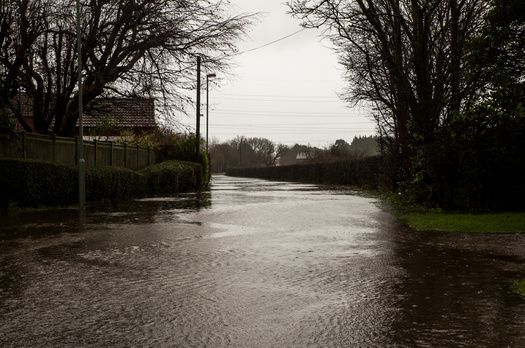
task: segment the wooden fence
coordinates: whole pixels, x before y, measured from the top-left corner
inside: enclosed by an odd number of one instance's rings
[[[22,158],[38,160],[52,161],[67,165],[74,165],[78,164],[78,154],[79,138],[69,138],[21,132],[17,132],[14,136],[10,136],[0,135],[0,158]],[[118,166],[128,168],[134,170],[138,170],[158,162],[158,152],[152,149],[143,147],[118,144],[112,142],[92,141],[83,140],[84,158],[87,166]]]

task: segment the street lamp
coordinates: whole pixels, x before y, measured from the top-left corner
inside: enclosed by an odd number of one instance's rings
[[[206,84],[206,131],[206,154],[208,154],[208,137],[209,111],[209,79],[211,78],[215,78],[216,76],[216,74],[212,73],[211,74],[207,74],[206,79],[207,77]]]
[[[81,216],[83,216],[85,205],[85,163],[83,147],[83,97],[82,74],[81,40],[80,5],[80,1],[76,0],[76,20],[78,67],[78,92],[79,104],[78,108],[79,118],[79,140],[78,155],[79,161],[78,165],[79,173],[79,209]]]
[[[201,58],[199,55],[197,58],[197,86],[196,90],[197,94],[196,97],[196,147],[195,162],[199,162],[200,146],[200,98],[201,80],[200,82],[201,77],[200,72],[201,62]]]

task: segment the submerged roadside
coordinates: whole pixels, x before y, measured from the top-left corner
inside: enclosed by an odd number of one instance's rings
[[[499,234],[504,235],[525,233],[525,212],[489,212],[477,213],[449,212],[436,209],[431,209],[416,205],[412,205],[401,202],[395,198],[388,196],[383,198],[388,205],[388,210],[413,231],[426,232],[441,232],[475,234]],[[511,290],[525,300],[525,277],[513,280],[515,281],[510,286]]]
[[[110,166],[98,167],[86,167],[86,202],[98,202],[106,200],[124,199],[202,190],[206,189],[209,183],[209,174],[207,167],[195,162],[169,160],[143,168],[137,172],[126,168]],[[22,159],[0,159],[0,171],[4,175],[0,176],[0,187],[3,191],[0,195],[0,210],[5,210],[50,207],[66,207],[74,205],[79,200],[78,166],[69,166],[47,161],[41,161]]]

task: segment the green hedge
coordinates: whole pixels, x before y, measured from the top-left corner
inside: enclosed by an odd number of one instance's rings
[[[380,157],[366,157],[361,159],[330,162],[269,167],[239,167],[227,169],[226,175],[232,176],[261,178],[271,180],[305,182],[318,184],[337,185],[347,185],[371,189],[375,189],[379,187],[383,179],[382,162]]]
[[[60,165],[55,163],[29,160],[7,159],[0,159],[0,187],[2,192],[0,196],[0,205],[6,207],[12,202],[16,202],[20,207],[37,207],[43,205],[61,206],[68,205],[76,199],[78,202],[78,173],[77,168]]]
[[[171,162],[163,162],[142,169],[140,172],[146,179],[146,194],[151,195],[165,193],[176,193],[179,189],[179,172]]]
[[[119,167],[86,167],[86,201],[90,202],[101,201],[107,199],[117,199],[135,197],[143,197],[146,193],[146,177],[135,171]]]
[[[145,176],[147,183],[147,194],[151,195],[160,194],[167,194],[180,192],[197,191],[205,189],[208,182],[205,172],[200,164],[194,162],[178,161],[167,161],[144,168],[139,172]]]
[[[119,167],[86,167],[86,201],[91,202],[113,199],[140,197],[147,195],[168,194],[204,189],[207,183],[201,165],[191,162],[168,161],[145,168],[139,172]],[[13,202],[20,207],[65,206],[78,203],[78,168],[74,166],[66,166],[51,162],[20,159],[0,159],[0,207],[5,209]]]

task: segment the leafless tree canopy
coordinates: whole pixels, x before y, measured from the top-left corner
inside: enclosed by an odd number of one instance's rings
[[[463,60],[465,41],[477,34],[485,6],[482,0],[300,0],[288,2],[293,15],[302,19],[305,27],[322,27],[336,46],[350,86],[346,97],[350,102],[365,101],[375,106],[375,117],[382,135],[393,140],[398,152],[408,150],[409,138],[430,141],[438,127],[449,122],[451,116],[462,108],[468,89],[463,78],[465,74]]]
[[[108,95],[133,96],[154,96],[166,106],[182,108],[184,101],[178,91],[195,88],[194,76],[196,56],[201,56],[205,68],[221,71],[228,69],[229,59],[236,51],[235,44],[244,34],[251,20],[250,16],[229,16],[227,3],[219,0],[81,0],[82,55],[83,73],[83,97],[86,105],[96,97]],[[50,131],[63,135],[72,135],[78,117],[77,80],[76,21],[75,0],[0,0],[0,87],[2,108],[11,108],[16,115],[18,108],[14,101],[17,94],[24,92],[32,99],[34,122],[38,132]]]

